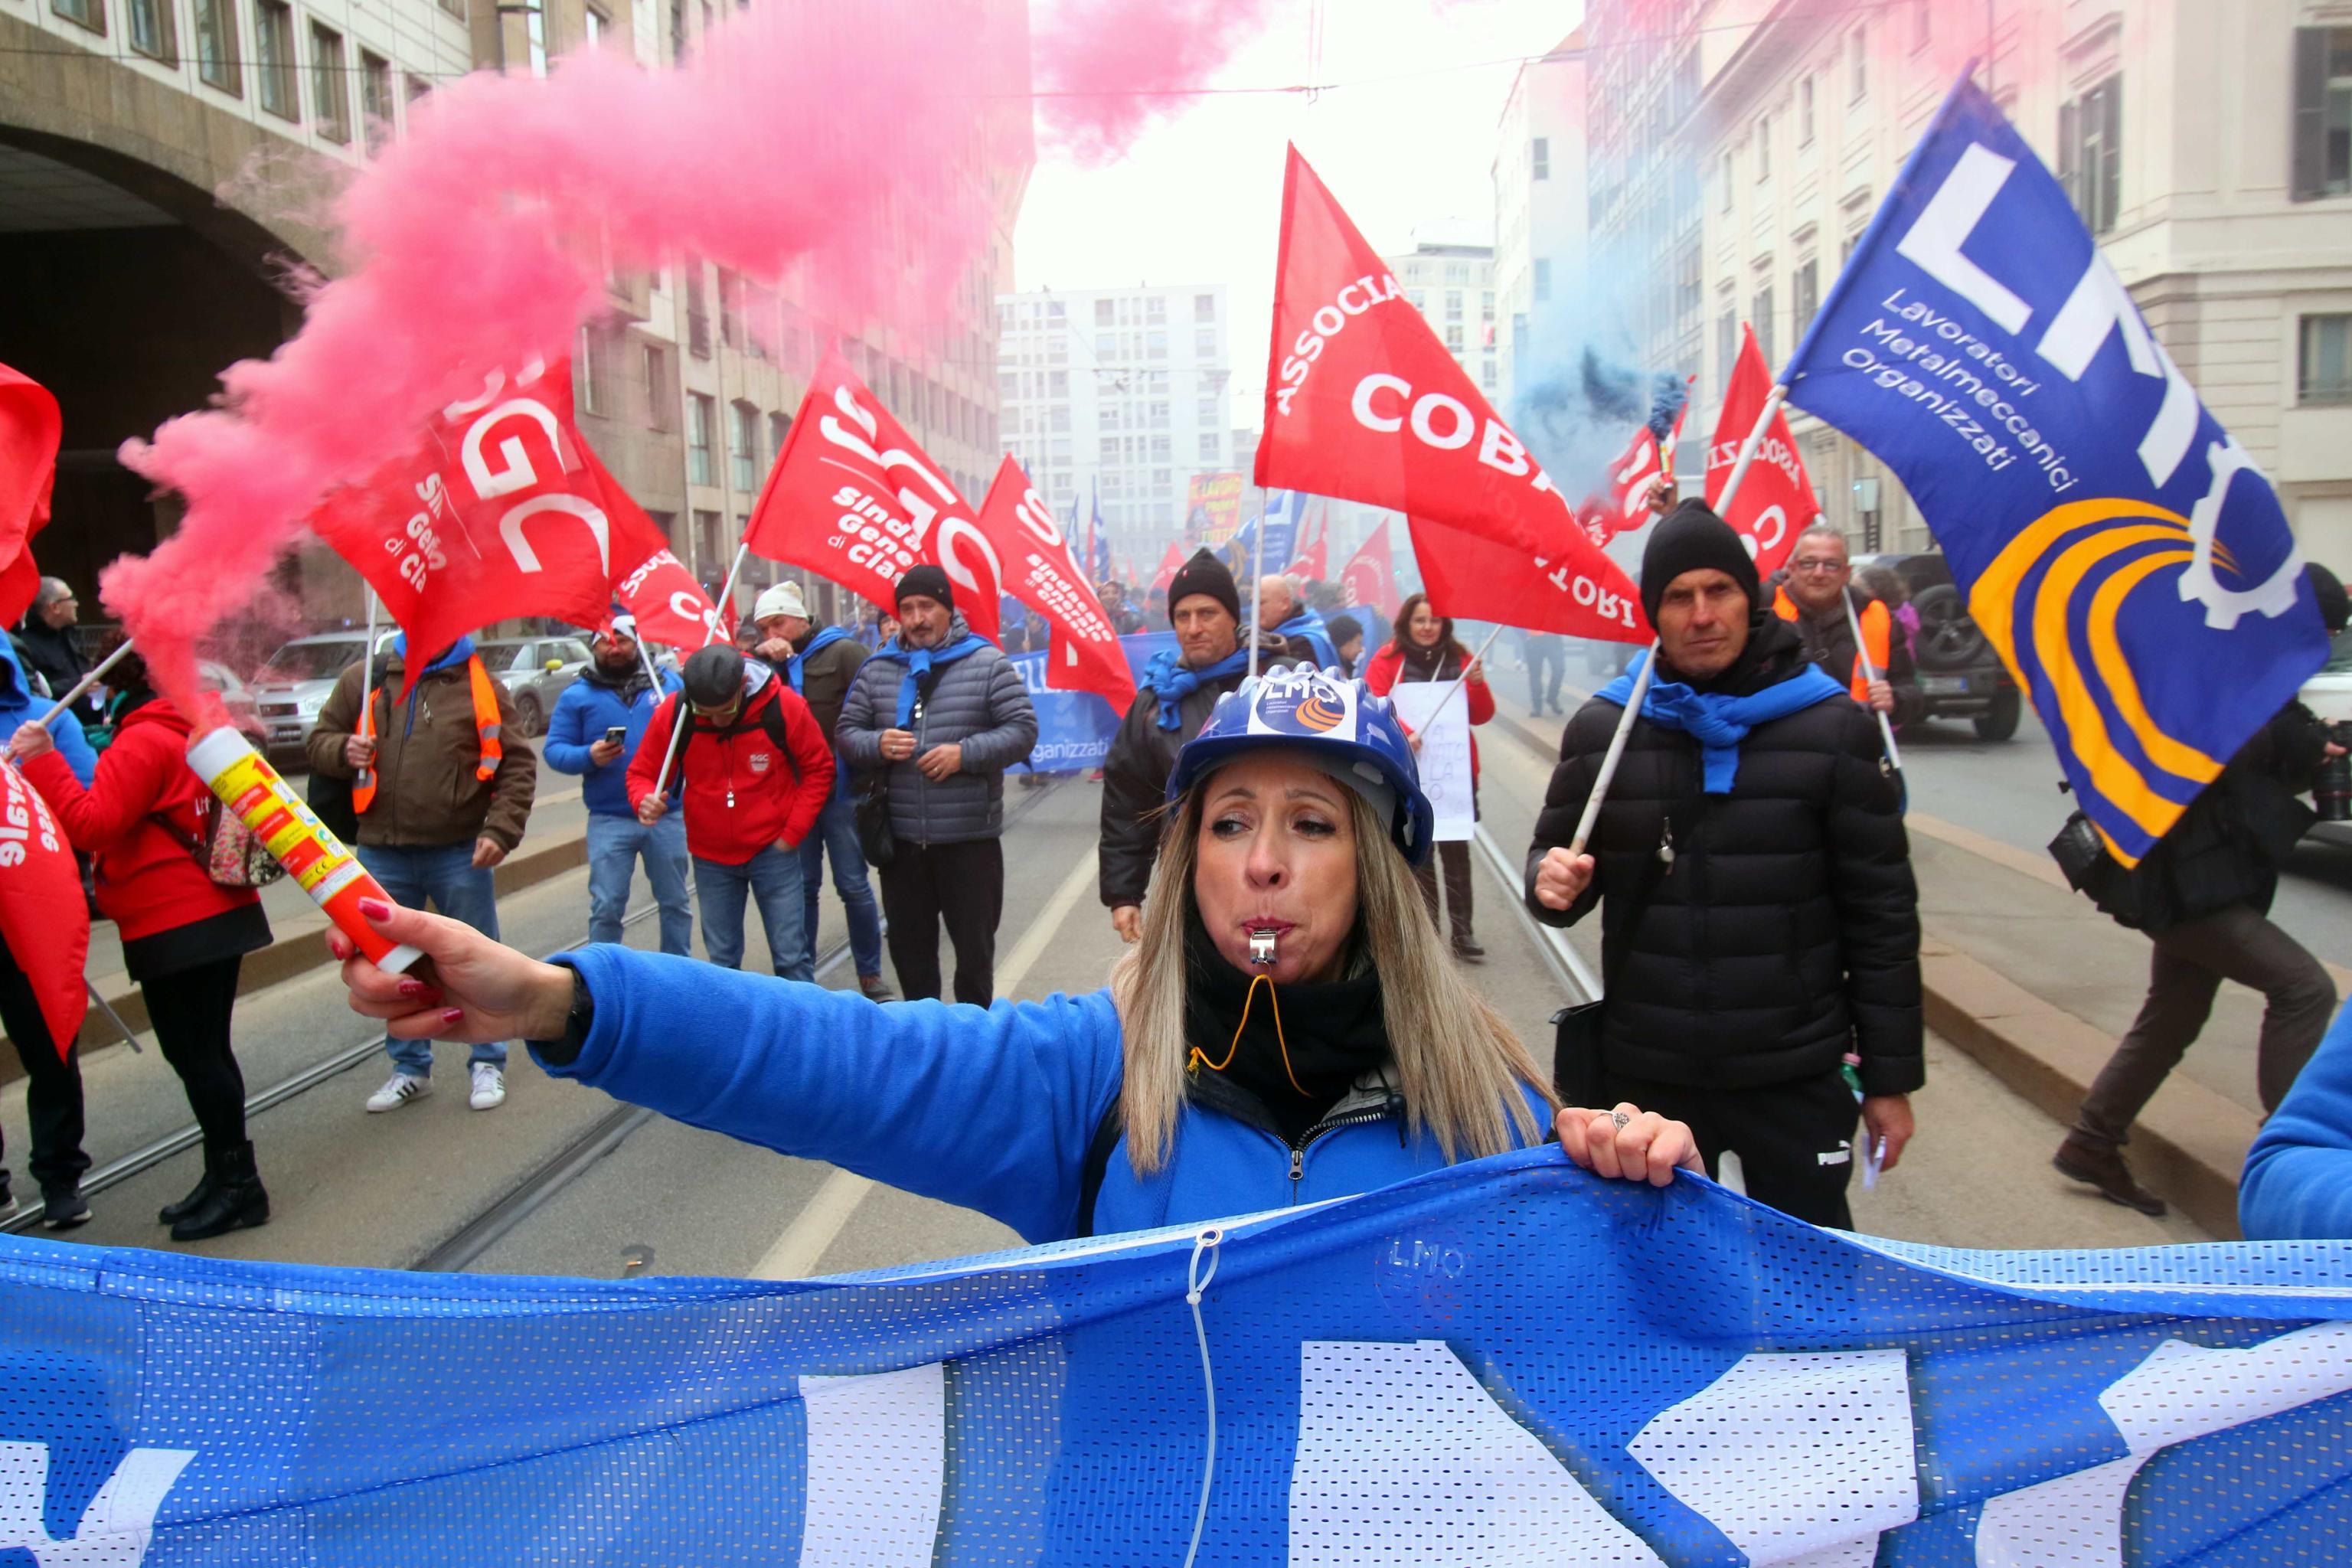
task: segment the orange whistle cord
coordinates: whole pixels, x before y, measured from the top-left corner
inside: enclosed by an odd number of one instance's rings
[[[1309,1092],[1299,1084],[1290,1065],[1279,1009],[1278,995],[1269,975],[1262,972],[1254,975],[1245,998],[1242,1014],[1223,1061],[1211,1062],[1198,1046],[1192,1048],[1187,1070],[1195,1070],[1202,1065],[1221,1073],[1227,1068],[1237,1053],[1239,1040],[1247,1024],[1252,1005],[1259,985],[1265,985],[1268,994],[1277,1040],[1286,1074],[1295,1090],[1304,1097],[1311,1098]]]

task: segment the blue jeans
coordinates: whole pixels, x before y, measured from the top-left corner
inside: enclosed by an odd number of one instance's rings
[[[818,930],[818,907],[824,858],[831,854],[834,885],[843,902],[856,973],[861,976],[880,974],[882,944],[879,913],[857,834],[854,798],[844,795],[829,801],[799,849],[804,892],[804,946],[813,969]]]
[[[438,912],[470,926],[495,941],[499,935],[491,868],[473,867],[474,840],[431,847],[359,847],[355,852],[360,861],[396,902],[412,909],[424,910],[428,900]],[[429,1079],[433,1063],[433,1041],[395,1040],[386,1037],[386,1049],[399,1073]],[[473,1045],[469,1061],[504,1067],[509,1050],[505,1041]]]
[[[587,819],[586,844],[589,861],[590,940],[595,942],[621,942],[635,864],[642,855],[649,885],[660,913],[660,950],[667,954],[690,955],[692,919],[688,901],[688,854],[682,814],[672,811],[648,828],[633,816],[608,813],[591,813]]]
[[[814,977],[803,928],[802,868],[798,853],[771,845],[743,865],[729,865],[695,856],[695,882],[707,957],[714,965],[740,970],[744,949],[746,893],[757,900],[777,975],[807,982]]]

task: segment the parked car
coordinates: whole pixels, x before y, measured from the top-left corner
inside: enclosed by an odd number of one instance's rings
[[[593,654],[581,637],[566,635],[525,638],[501,638],[478,643],[478,652],[491,673],[502,679],[514,701],[520,735],[525,739],[541,734],[559,697],[589,664]]]
[[[1912,649],[1926,718],[1968,718],[1983,741],[2007,741],[2016,734],[2022,712],[2022,693],[1986,637],[1976,626],[1941,552],[1885,553],[1854,557],[1855,572],[1873,565],[1889,566],[1904,583],[1921,624]]]
[[[255,715],[263,726],[272,755],[301,751],[339,675],[360,658],[366,637],[361,631],[345,631],[294,638],[280,647],[254,679],[250,688]]]

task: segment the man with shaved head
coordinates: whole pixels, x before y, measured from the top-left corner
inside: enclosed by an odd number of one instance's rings
[[[1255,626],[1262,657],[1311,662],[1318,668],[1338,668],[1341,662],[1320,614],[1306,604],[1297,579],[1279,573],[1260,578],[1257,586]]]

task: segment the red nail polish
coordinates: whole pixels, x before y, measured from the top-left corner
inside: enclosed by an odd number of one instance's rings
[[[465,1016],[464,1008],[459,1007],[449,1007],[443,1010],[440,1021],[446,1026],[455,1026],[463,1022]]]
[[[362,899],[357,906],[363,916],[373,920],[387,920],[393,911],[393,907],[388,901],[373,899]]]
[[[440,1000],[438,990],[414,980],[404,980],[399,986],[399,994],[407,999],[431,1002]]]

